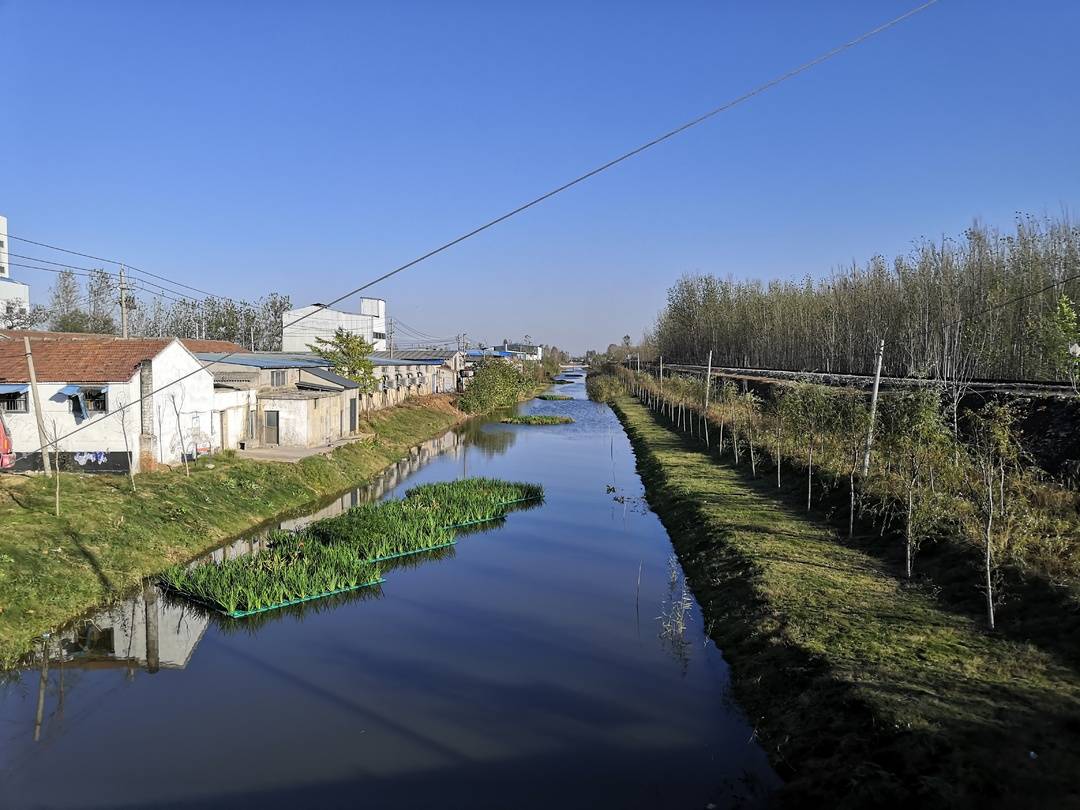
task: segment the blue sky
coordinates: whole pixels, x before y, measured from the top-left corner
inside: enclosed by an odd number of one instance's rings
[[[11,233],[121,260],[224,295],[248,298],[273,290],[289,294],[298,305],[333,297],[909,8],[915,2],[693,2],[95,3],[0,0],[0,212],[9,216]],[[766,278],[825,274],[835,265],[904,250],[919,236],[957,235],[976,217],[1007,228],[1016,212],[1060,214],[1080,203],[1079,3],[941,0],[938,5],[858,48],[378,287],[392,314],[434,336],[468,332],[473,339],[532,337],[578,350],[638,335],[653,319],[671,282],[688,271]],[[44,301],[51,275],[14,270]]]

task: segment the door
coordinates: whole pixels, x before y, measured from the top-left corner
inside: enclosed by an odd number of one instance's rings
[[[357,399],[353,397],[350,401],[349,430],[351,434],[357,430]]]
[[[275,410],[266,410],[264,413],[264,429],[263,444],[276,445],[279,443],[279,412]]]

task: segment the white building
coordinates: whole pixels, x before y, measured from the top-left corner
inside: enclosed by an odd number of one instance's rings
[[[58,450],[61,468],[87,472],[112,472],[150,469],[156,464],[177,465],[184,459],[221,449],[220,428],[214,414],[214,377],[177,338],[123,340],[116,338],[72,339],[36,336],[29,332],[46,434],[50,440],[54,431],[59,435]],[[42,469],[41,442],[22,338],[11,337],[0,340],[0,413],[15,456],[14,471]]]
[[[10,279],[10,271],[7,218],[0,215],[0,316],[8,309],[29,311],[29,286]]]
[[[360,298],[358,313],[345,312],[323,307],[320,303],[287,311],[282,316],[282,352],[307,352],[318,337],[330,339],[339,327],[361,336],[373,345],[375,352],[387,349],[386,303],[383,299]]]

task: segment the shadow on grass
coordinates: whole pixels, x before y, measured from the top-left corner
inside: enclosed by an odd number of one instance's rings
[[[751,478],[750,471],[719,462],[697,439],[676,434],[669,423],[641,405],[616,406],[634,446],[650,503],[666,526],[706,618],[709,633],[731,664],[735,690],[787,784],[782,797],[786,804],[801,806],[889,806],[913,802],[943,806],[1018,805],[1077,796],[1069,775],[1080,767],[1069,740],[1080,724],[1080,695],[1074,674],[1031,649],[982,631],[975,617],[930,589],[907,587],[887,572],[896,568],[894,555],[884,552],[889,539],[849,544],[834,540],[820,512],[806,514],[804,477],[777,490],[774,481]],[[824,563],[801,556],[819,550]],[[882,561],[884,571],[866,563],[868,557]],[[806,525],[807,536],[785,524]]]
[[[881,574],[894,578],[931,596],[939,607],[983,625],[985,618],[981,549],[945,539],[925,543],[915,559],[913,580],[904,580],[903,537],[899,531],[867,518],[865,513],[856,516],[854,537],[847,539],[849,502],[848,481],[816,469],[812,512],[806,512],[806,470],[786,463],[782,466],[782,486],[777,488],[771,459],[757,466],[769,470],[769,475],[752,476],[748,463],[734,465],[728,457],[720,458],[713,448],[706,449],[698,438],[676,433],[668,420],[654,417],[685,449],[701,453],[739,476],[743,484],[758,494],[772,500],[789,514],[831,529],[836,543],[866,554],[881,562]],[[1044,579],[1003,565],[997,585],[996,626],[994,634],[1020,643],[1036,645],[1080,674],[1080,605],[1067,588],[1053,585]],[[893,504],[895,513],[903,512],[902,504]],[[750,531],[761,527],[746,526]]]

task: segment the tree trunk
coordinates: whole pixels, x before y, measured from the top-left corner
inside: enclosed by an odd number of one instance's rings
[[[747,422],[748,440],[748,447],[751,463],[752,473],[752,477],[756,478],[756,459],[753,440],[753,419],[752,414],[748,416]]]
[[[807,511],[810,511],[812,503],[812,481],[813,459],[813,443],[812,440],[809,447],[808,462],[808,474],[807,497]]]
[[[992,529],[994,510],[994,489],[993,475],[992,471],[987,474],[987,514],[985,526],[984,570],[985,580],[987,616],[989,630],[995,630],[995,622],[992,583]]]
[[[781,488],[781,442],[782,422],[779,422],[777,428],[776,461],[777,487]]]
[[[907,506],[905,540],[905,572],[907,580],[912,578],[913,532],[914,487],[914,478],[909,483],[907,490]]]
[[[855,495],[855,467],[853,466],[849,472],[849,515],[848,538],[849,540],[853,538],[855,507],[856,498]]]

